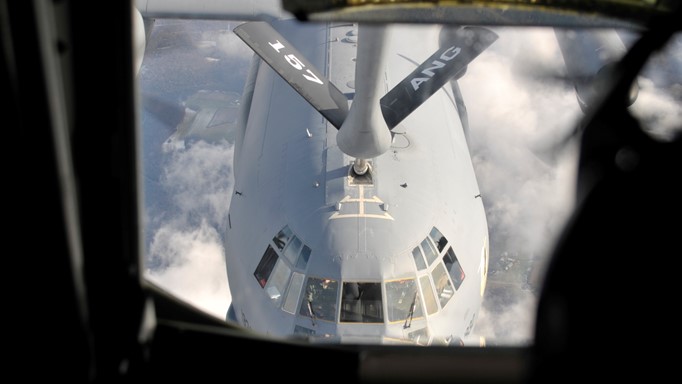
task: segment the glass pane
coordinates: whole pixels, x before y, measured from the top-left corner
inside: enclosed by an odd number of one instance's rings
[[[430,265],[437,259],[438,255],[430,241],[428,239],[424,239],[421,244],[422,249],[426,258],[428,265]]]
[[[372,283],[344,282],[343,287],[342,306],[340,322],[353,322],[376,323],[383,322],[383,311],[382,302],[381,283]]]
[[[443,257],[443,261],[456,289],[459,289],[465,277],[465,274],[451,246]]]
[[[419,279],[422,293],[427,312],[430,315],[436,312],[438,309],[435,298],[430,281],[428,276],[421,276]]]
[[[296,264],[296,268],[303,270],[305,270],[308,261],[311,253],[311,249],[308,246],[304,245],[298,258],[298,260]]]
[[[415,279],[403,279],[405,280],[392,281],[386,283],[386,293],[388,316],[388,321],[401,321],[423,316],[421,303]]]
[[[334,280],[309,277],[307,281],[305,295],[300,307],[299,314],[317,319],[332,321],[336,321],[338,290],[338,282]]]
[[[273,250],[271,246],[268,246],[267,250],[261,260],[254,273],[254,275],[261,287],[265,287],[266,284],[274,267],[274,266],[278,259],[277,253]]]
[[[286,226],[273,238],[273,242],[281,253],[290,240],[292,236],[292,231]]]
[[[426,268],[426,265],[421,251],[419,247],[415,247],[412,252],[413,257],[418,270],[422,270]]]
[[[283,260],[279,259],[276,264],[270,278],[265,287],[265,291],[273,302],[278,306],[281,302],[282,296],[285,291],[287,283],[291,274],[291,270]]]
[[[292,276],[291,281],[283,307],[283,310],[292,314],[295,314],[295,309],[299,300],[302,287],[304,279],[304,275],[295,271]]]
[[[301,242],[296,236],[294,236],[290,243],[286,248],[284,254],[286,258],[290,261],[292,265],[295,265],[296,263],[297,258],[301,248],[302,243]]]
[[[430,233],[430,236],[433,241],[437,246],[439,254],[444,249],[447,243],[447,240],[441,233],[438,229],[434,227]]]
[[[437,294],[440,301],[441,307],[444,307],[453,295],[454,294],[454,290],[451,283],[449,279],[446,271],[442,263],[436,266],[433,271],[433,278],[436,289]]]

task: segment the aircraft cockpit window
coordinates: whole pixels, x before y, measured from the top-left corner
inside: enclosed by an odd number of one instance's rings
[[[429,281],[429,276],[425,275],[420,277],[419,280],[422,294],[424,298],[424,301],[426,308],[428,314],[431,315],[437,312],[438,308],[430,280]]]
[[[296,268],[303,270],[305,270],[308,261],[310,257],[311,251],[311,250],[308,246],[304,245],[299,255],[298,259],[296,263]]]
[[[410,321],[414,318],[423,317],[423,312],[421,302],[421,298],[419,295],[415,279],[404,279],[400,280],[390,281],[385,283],[386,296],[389,322],[400,321]]]
[[[317,319],[329,321],[336,321],[338,293],[338,282],[334,280],[328,279],[309,277],[307,280],[304,297],[301,303],[299,314],[304,316],[311,317],[314,321]]]
[[[265,286],[268,281],[278,259],[278,255],[270,245],[266,251],[258,265],[254,273],[254,275],[261,287],[265,287]]]
[[[435,250],[433,244],[428,240],[430,239],[424,239],[421,244],[421,247],[428,263],[430,265],[437,259],[438,255]]]
[[[296,236],[291,231],[288,226],[285,226],[272,240],[274,244],[282,255],[287,259],[292,267],[304,271],[306,267],[311,254],[311,249],[306,245]]]
[[[443,257],[443,261],[452,279],[455,289],[459,289],[465,277],[465,274],[462,267],[457,258],[451,246]]]
[[[291,231],[287,225],[273,238],[273,242],[281,253],[284,249],[291,239],[293,235]]]
[[[343,282],[343,291],[340,322],[347,322],[379,323],[383,322],[383,311],[382,302],[381,283],[355,282]]]
[[[297,263],[297,258],[301,249],[302,243],[295,235],[291,241],[284,251],[284,256],[293,264]]]
[[[430,233],[430,235],[429,235],[433,241],[437,246],[438,250],[439,253],[443,251],[443,250],[447,244],[447,240],[438,229],[434,227]]]
[[[264,288],[269,297],[276,305],[280,304],[285,290],[291,274],[291,270],[282,259],[278,259],[270,278]]]
[[[440,303],[441,307],[444,308],[454,294],[454,290],[450,281],[447,273],[442,263],[439,263],[434,269],[432,273],[433,279],[435,284],[436,290]]]
[[[272,240],[274,247],[269,245],[254,274],[259,283],[276,306],[282,305],[282,310],[294,315],[301,295],[304,278],[304,273],[312,251],[297,238],[286,225]]]
[[[426,266],[422,252],[418,246],[413,249],[412,254],[416,265],[418,270],[422,270],[426,269]]]
[[[304,275],[298,272],[294,272],[291,277],[291,281],[282,309],[287,312],[291,314],[295,314],[295,308],[299,300],[301,291],[303,285],[304,279]]]

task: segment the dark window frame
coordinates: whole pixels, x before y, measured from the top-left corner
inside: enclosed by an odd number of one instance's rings
[[[272,246],[269,244],[259,263],[254,272],[254,276],[261,288],[264,288],[268,281],[277,261],[279,256]]]
[[[438,250],[439,255],[443,250],[447,246],[448,242],[447,238],[435,227],[433,227],[429,234],[429,236],[436,247]],[[440,235],[438,239],[434,238],[434,232],[436,232],[436,235]]]
[[[443,256],[443,262],[455,288],[457,290],[459,289],[466,277],[466,275],[461,264],[458,259],[452,247],[450,246]]]
[[[342,286],[341,306],[339,322],[346,323],[379,324],[383,324],[385,320],[384,312],[383,287],[382,282],[348,281],[343,281]]]

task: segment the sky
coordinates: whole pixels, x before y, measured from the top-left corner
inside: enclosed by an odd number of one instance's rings
[[[515,29],[495,29],[500,38],[470,65],[460,84],[469,115],[471,153],[489,224],[491,257],[489,283],[476,331],[494,344],[526,344],[532,342],[535,308],[543,271],[554,244],[573,209],[577,154],[577,143],[564,140],[574,129],[582,115],[571,85],[544,77],[532,77],[529,73],[562,72],[563,61],[552,30],[539,28]],[[195,114],[182,103],[199,91],[240,94],[252,52],[230,31],[237,23],[195,21],[160,21],[155,25],[140,72],[141,91],[162,107],[144,109],[142,114],[145,193],[145,222],[146,278],[217,318],[224,318],[230,301],[224,258],[225,248],[222,235],[233,189],[232,163],[233,145],[225,140],[187,140],[184,146],[164,147],[163,142],[173,133],[183,114]],[[650,122],[652,134],[665,139],[682,119],[680,104],[682,88],[671,86],[669,92],[661,93],[653,77],[640,79],[640,95],[632,108],[634,114]]]

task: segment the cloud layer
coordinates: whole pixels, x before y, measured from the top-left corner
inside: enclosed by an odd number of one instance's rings
[[[212,315],[224,319],[231,299],[225,268],[225,250],[222,237],[233,187],[232,164],[233,146],[225,141],[213,145],[198,140],[172,152],[164,165],[161,183],[168,195],[168,205],[161,216],[149,222],[147,228],[153,232],[152,240],[147,248],[147,277],[170,292]]]
[[[506,28],[498,30],[499,39],[472,63],[460,83],[469,114],[471,153],[488,218],[490,238],[490,271],[489,284],[476,331],[487,338],[489,343],[514,344],[531,342],[537,300],[535,274],[542,270],[552,246],[573,207],[576,153],[575,146],[554,147],[571,132],[581,115],[573,90],[559,83],[528,75],[529,69],[542,67],[541,73],[561,71],[561,55],[551,29],[531,28],[520,30]]]
[[[184,225],[176,222],[168,223],[157,230],[150,246],[149,257],[161,266],[148,270],[146,276],[153,282],[169,291],[169,292],[214,316],[224,320],[231,298],[226,276],[224,256],[224,249],[219,232],[204,219],[199,226]]]

